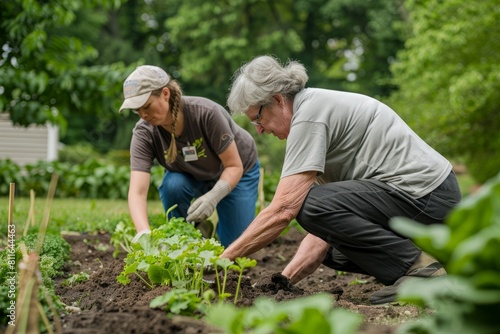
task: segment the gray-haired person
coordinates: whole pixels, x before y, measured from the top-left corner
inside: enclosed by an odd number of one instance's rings
[[[449,212],[461,199],[461,193],[450,162],[423,141],[391,108],[377,100],[364,95],[327,89],[305,88],[308,77],[304,66],[295,60],[283,65],[275,58],[261,55],[240,68],[235,74],[227,102],[232,113],[245,113],[255,126],[259,134],[270,133],[279,138],[287,140],[285,157],[280,181],[271,204],[257,216],[243,234],[225,250],[221,257],[234,258],[249,255],[262,248],[278,237],[294,217],[307,232],[294,257],[281,274],[293,284],[315,271],[322,264],[337,270],[367,274],[371,275],[387,286],[373,294],[369,299],[374,305],[394,301],[398,285],[410,276],[427,277],[445,275],[446,271],[436,260],[420,250],[414,243],[391,229],[388,220],[399,215],[426,224],[441,224]]]

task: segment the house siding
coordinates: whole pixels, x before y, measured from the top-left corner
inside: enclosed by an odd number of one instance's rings
[[[52,126],[32,126],[26,127],[14,126],[7,115],[0,115],[0,160],[9,159],[22,166],[28,164],[32,164],[41,160],[46,161],[52,161],[57,159],[58,131],[56,127]]]

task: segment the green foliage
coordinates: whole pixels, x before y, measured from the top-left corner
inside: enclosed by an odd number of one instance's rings
[[[122,222],[133,226],[126,200],[122,199],[117,200],[99,199],[55,198],[53,201],[49,219],[48,228],[48,233],[59,233],[62,231],[71,231],[84,233],[107,232],[112,233],[118,224]],[[22,231],[31,209],[30,198],[16,196],[14,208],[11,212],[13,216],[13,220],[16,224],[18,231]],[[162,216],[162,222],[165,222],[163,204],[158,200],[150,200],[148,203],[148,218],[152,223]],[[44,218],[46,207],[46,202],[44,198],[36,197],[33,206],[33,214],[35,222],[40,222]],[[8,217],[9,206],[7,197],[0,197],[0,217]],[[7,228],[7,224],[0,224],[0,247],[6,244]],[[37,233],[38,231],[36,227],[30,227],[27,233]]]
[[[90,277],[90,276],[88,273],[84,272],[79,272],[81,273],[74,274],[72,275],[61,283],[64,286],[70,286],[70,287],[76,284],[87,281]]]
[[[71,248],[67,241],[62,238],[59,234],[52,234],[46,233],[43,240],[43,245],[40,251],[40,256],[48,256],[54,258],[53,266],[53,270],[57,271],[61,270],[63,266],[65,261],[69,259],[70,252]],[[28,233],[25,237],[21,238],[18,244],[19,246],[23,241],[26,246],[28,253],[29,253],[37,249],[38,244],[39,240],[39,233]],[[54,275],[50,277],[54,277]]]
[[[390,76],[389,60],[403,44],[394,23],[401,21],[401,13],[394,1],[364,1],[312,0],[270,2],[249,0],[226,1],[211,3],[195,0],[177,2],[177,15],[166,20],[172,42],[181,50],[179,57],[180,63],[179,72],[191,91],[195,90],[222,103],[229,84],[228,79],[244,60],[263,54],[273,54],[284,60],[288,58],[301,60],[308,69],[312,86],[351,88],[377,95],[386,95],[390,87],[387,83]],[[212,90],[213,85],[220,90]]]
[[[112,257],[117,257],[121,250],[124,250],[127,254],[133,251],[131,244],[131,242],[136,232],[135,228],[131,224],[127,224],[122,221],[120,221],[116,226],[109,242],[114,246],[115,250]]]
[[[14,123],[23,125],[51,123],[58,124],[64,133],[74,114],[89,114],[106,119],[113,119],[113,114],[108,110],[116,110],[118,106],[117,101],[125,74],[131,70],[119,62],[98,66],[88,66],[98,58],[98,51],[80,38],[74,37],[66,28],[71,26],[79,11],[101,8],[111,10],[120,6],[121,1],[96,0],[83,2],[74,0],[53,0],[41,2],[32,0],[16,0],[2,5],[2,17],[0,31],[4,37],[2,64],[0,68],[0,85],[2,89],[0,96],[0,110],[9,113]]]
[[[235,334],[250,333],[311,333],[326,334],[341,333],[345,334],[356,333],[362,320],[362,316],[343,309],[331,309],[334,302],[330,295],[322,294],[315,295],[278,303],[271,299],[261,297],[255,301],[254,306],[238,308],[232,304],[222,303],[211,306],[208,310],[205,318],[208,322],[221,329],[225,333]]]
[[[310,86],[360,91],[372,95],[386,95],[391,91],[389,63],[403,44],[397,26],[406,15],[393,0],[367,1],[309,0],[273,2],[248,0],[205,2],[198,0],[146,1],[98,0],[93,1],[49,0],[44,2],[13,0],[0,4],[0,32],[5,38],[0,66],[0,110],[9,113],[16,124],[41,124],[47,121],[60,125],[61,141],[66,144],[88,143],[101,154],[113,149],[127,150],[137,116],[125,111],[122,115],[115,113],[122,99],[121,84],[135,66],[146,63],[161,66],[180,82],[186,94],[206,96],[224,105],[231,76],[243,61],[260,54],[275,54],[282,59],[298,59],[308,68]],[[267,173],[277,172],[281,167],[284,145],[270,136],[259,136],[257,141]]]
[[[500,99],[498,92],[500,88],[500,41],[497,37],[500,33],[500,11],[498,1],[487,1],[473,2],[465,0],[426,0],[406,2],[410,18],[411,33],[406,42],[406,48],[398,54],[398,60],[392,67],[395,78],[394,82],[400,88],[391,98],[390,103],[413,128],[439,151],[446,155],[464,159],[473,177],[481,183],[496,175],[500,169],[500,157],[497,153],[500,149],[500,139],[498,132],[500,121],[498,110]]]
[[[8,196],[10,189],[10,183],[14,183],[19,185],[23,179],[21,173],[21,167],[13,162],[12,160],[8,159],[4,160],[0,160],[0,194],[3,196]]]
[[[235,262],[227,258],[217,258],[212,262],[214,262],[216,274],[216,279],[218,290],[218,295],[219,301],[223,301],[230,296],[230,294],[225,292],[226,283],[228,274],[230,268],[234,263]],[[223,281],[221,285],[220,281],[218,268],[221,267],[223,271]]]
[[[410,324],[401,329],[401,333],[450,333],[458,330],[461,333],[496,333],[500,331],[498,316],[500,309],[500,263],[498,255],[500,251],[500,174],[483,185],[477,194],[467,197],[452,211],[445,225],[424,226],[405,219],[396,219],[391,223],[394,229],[412,238],[425,251],[436,257],[444,264],[449,275],[431,280],[416,280],[403,285],[400,294],[401,300],[436,309],[435,313],[431,316],[424,318],[419,322]]]
[[[159,307],[163,307],[163,309],[169,313],[192,316],[198,314],[204,314],[210,302],[200,298],[198,290],[189,290],[181,288],[182,289],[174,289],[160,296],[154,298],[150,303],[150,307],[154,308]]]
[[[236,292],[235,291],[234,304],[237,302],[243,273],[244,269],[249,268],[255,267],[257,263],[257,260],[239,257],[235,259],[236,265],[232,265],[230,268],[233,270],[237,271],[239,273]]]
[[[207,289],[208,285],[203,279],[204,269],[211,264],[211,259],[215,259],[222,253],[223,247],[213,239],[203,239],[200,232],[182,218],[173,218],[156,229],[152,229],[151,234],[144,234],[137,242],[130,245],[132,250],[125,259],[124,269],[117,279],[122,284],[130,283],[129,274],[136,274],[148,287],[152,288],[156,285],[165,285],[197,291],[202,294]]]
[[[60,235],[50,234],[46,234],[39,255],[39,267],[43,285],[39,286],[38,298],[47,315],[53,312],[48,308],[47,295],[52,299],[57,311],[63,311],[63,305],[55,293],[54,288],[54,283],[52,279],[60,275],[65,261],[69,259],[70,250],[70,246]],[[25,244],[28,254],[37,248],[38,240],[38,233],[30,233],[15,242],[15,253],[10,252],[12,248],[5,248],[0,251],[0,323],[4,325],[8,322],[7,313],[8,315],[7,307],[10,306],[10,301],[13,300],[12,293],[17,297],[18,289],[18,266],[22,261],[21,244]],[[13,286],[11,280],[15,280]],[[14,291],[10,288],[14,286]],[[11,273],[15,273],[13,277]]]
[[[101,158],[98,153],[95,149],[90,143],[84,143],[84,144],[65,146],[58,151],[58,159],[60,162],[72,164],[82,164],[89,160],[97,160]]]
[[[123,199],[127,199],[130,172],[128,165],[117,165],[94,159],[89,159],[80,164],[65,163],[56,161],[50,162],[42,161],[24,166],[25,173],[21,172],[21,168],[10,160],[0,160],[0,195],[7,196],[9,192],[9,184],[12,182],[16,183],[17,194],[21,196],[29,196],[30,190],[34,190],[37,195],[43,195],[47,193],[50,185],[52,174],[58,174],[58,186],[56,190],[56,197],[62,197]],[[152,167],[152,181],[154,185],[161,183],[164,171],[163,167],[156,166]],[[156,186],[151,188],[147,198],[152,199],[160,198]]]
[[[151,303],[150,307],[162,307],[168,312],[187,315],[204,314],[215,294],[213,290],[209,289],[209,283],[203,279],[205,269],[214,265],[216,273],[219,300],[222,301],[231,295],[225,292],[226,282],[229,270],[233,270],[239,273],[234,303],[236,303],[244,270],[255,266],[257,261],[246,258],[237,258],[236,263],[226,258],[218,258],[224,249],[215,239],[203,239],[200,232],[182,218],[172,218],[165,224],[140,237],[137,243],[130,243],[135,231],[123,224],[119,223],[111,239],[116,248],[121,247],[128,252],[123,270],[117,278],[118,283],[126,284],[130,283],[129,275],[134,274],[151,288],[157,285],[168,285],[173,287],[174,289],[165,294],[154,299]],[[220,282],[218,269],[220,266],[224,272],[222,285]],[[169,209],[165,215],[167,218],[169,213],[174,207]]]

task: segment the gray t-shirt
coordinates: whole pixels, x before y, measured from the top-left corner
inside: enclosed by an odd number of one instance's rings
[[[317,182],[321,184],[338,181],[360,179],[373,179],[381,181],[406,193],[416,199],[427,195],[445,180],[452,168],[450,163],[421,139],[391,108],[372,98],[359,94],[323,89],[307,88],[298,93],[294,99],[290,133],[287,139],[285,158],[281,178],[306,171],[318,171]]]
[[[198,97],[182,96],[184,119],[184,126],[183,133],[176,140],[178,153],[175,163],[167,164],[165,156],[170,145],[171,134],[160,126],[154,126],[141,119],[137,123],[134,129],[130,148],[131,162],[131,171],[137,171],[150,172],[155,159],[167,170],[191,174],[198,181],[218,180],[224,168],[218,155],[225,151],[234,139],[236,143],[245,173],[253,167],[257,159],[257,151],[255,143],[250,134],[236,124],[227,111],[220,105],[206,98]]]

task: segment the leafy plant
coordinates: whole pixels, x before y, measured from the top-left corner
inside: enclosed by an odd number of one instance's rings
[[[129,274],[136,274],[148,287],[152,288],[156,285],[166,285],[191,290],[197,290],[201,295],[209,284],[203,281],[203,273],[205,268],[222,253],[223,247],[213,239],[202,239],[201,233],[191,225],[185,222],[184,218],[172,218],[164,224],[152,230],[150,234],[143,235],[136,244],[131,244],[132,251],[126,256],[124,269],[117,279],[122,284],[130,283]]]
[[[51,256],[54,260],[51,270],[54,270],[58,272],[62,269],[65,261],[69,259],[70,252],[71,248],[67,241],[58,234],[47,233],[45,235],[43,245],[41,249],[40,256]],[[19,242],[19,246],[22,242],[26,245],[28,252],[30,252],[37,248],[36,247],[38,240],[38,233],[28,233],[25,237],[21,238],[21,242]],[[20,259],[20,250],[18,250],[18,255]],[[56,274],[51,274],[50,277],[56,276]]]
[[[174,289],[166,293],[153,299],[150,303],[151,308],[161,307],[169,313],[187,315],[192,316],[196,314],[205,314],[207,308],[210,304],[210,300],[199,297],[199,290]]]
[[[218,297],[220,301],[224,300],[230,296],[232,294],[225,293],[225,290],[227,278],[229,270],[229,268],[235,263],[227,258],[219,258],[215,260],[215,263],[216,279],[218,290]],[[220,266],[221,267],[224,273],[223,278],[223,282],[221,285],[220,282],[218,267]]]
[[[235,259],[235,261],[237,265],[231,265],[230,268],[235,271],[239,272],[238,280],[234,300],[234,304],[236,304],[241,284],[241,281],[244,269],[248,268],[255,267],[257,263],[257,261],[253,259],[249,259],[244,257],[240,257]]]
[[[365,280],[362,280],[358,278],[356,278],[350,282],[349,281],[349,285],[365,284],[369,281]]]
[[[64,286],[70,286],[70,287],[78,283],[80,283],[88,280],[90,277],[89,273],[85,272],[81,272],[76,274],[71,275],[68,279],[64,280],[61,284]]]
[[[128,253],[132,252],[134,250],[131,246],[131,242],[134,236],[135,230],[133,226],[129,224],[125,224],[122,220],[117,225],[111,237],[110,242],[114,247],[115,249],[113,253],[113,257],[117,257],[121,249]]]
[[[498,318],[500,310],[500,263],[498,255],[500,251],[500,174],[495,178],[490,180],[476,194],[465,198],[450,214],[445,225],[436,225],[426,226],[404,219],[393,220],[392,226],[401,233],[413,238],[422,249],[439,259],[445,266],[448,276],[431,279],[415,279],[401,286],[399,299],[425,307],[431,307],[437,311],[430,316],[423,318],[418,322],[405,325],[401,328],[400,333],[450,333],[456,331],[462,333],[500,333]]]
[[[221,329],[226,333],[232,334],[255,333],[310,333],[325,334],[338,333],[347,334],[356,333],[362,320],[362,316],[343,309],[332,309],[334,302],[331,296],[323,293],[278,303],[271,299],[262,297],[256,300],[252,307],[240,308],[228,303],[219,303],[211,306],[208,310],[205,319],[211,324]]]

